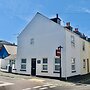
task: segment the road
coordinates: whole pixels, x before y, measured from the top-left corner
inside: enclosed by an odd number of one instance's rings
[[[86,85],[84,84],[78,85],[80,84],[76,85],[76,84],[63,81],[53,79],[43,78],[37,77],[27,76],[17,75],[5,73],[3,74],[5,75],[1,74],[0,75],[0,90],[90,90],[90,85]]]

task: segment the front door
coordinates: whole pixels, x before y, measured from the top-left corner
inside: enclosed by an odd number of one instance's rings
[[[89,73],[89,59],[87,59],[87,73]]]
[[[9,60],[9,64],[8,71],[10,73],[12,73],[12,60]]]
[[[35,76],[36,74],[36,58],[32,58],[31,61],[31,75]]]

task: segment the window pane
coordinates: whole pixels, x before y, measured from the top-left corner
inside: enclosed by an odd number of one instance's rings
[[[72,58],[72,62],[70,63],[75,64],[75,58]]]
[[[43,65],[43,70],[47,70],[47,65]]]
[[[72,58],[71,63],[71,70],[74,71],[75,71],[75,58]]]
[[[75,47],[75,37],[71,35],[71,45]]]
[[[86,66],[86,63],[84,58],[83,60],[83,68],[87,67]]]
[[[47,58],[43,58],[43,63],[48,63],[48,59]]]
[[[60,71],[60,65],[55,65],[55,70]]]
[[[75,65],[72,65],[72,70],[75,70]]]
[[[21,65],[21,69],[26,69],[26,65]]]
[[[83,46],[82,47],[83,51],[85,51],[85,42],[83,42]]]
[[[21,63],[26,63],[26,59],[21,59]]]
[[[55,64],[60,64],[60,58],[55,58]]]
[[[13,59],[12,64],[15,64],[15,60],[14,61]]]

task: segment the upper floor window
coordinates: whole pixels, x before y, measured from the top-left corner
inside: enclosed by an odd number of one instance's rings
[[[46,63],[48,63],[48,59],[47,58],[43,58],[43,64]]]
[[[71,45],[74,46],[75,46],[75,38],[72,34],[71,36]]]
[[[34,44],[34,38],[32,38],[31,37],[30,42],[31,45]]]
[[[83,42],[82,45],[82,50],[85,51],[85,42]]]

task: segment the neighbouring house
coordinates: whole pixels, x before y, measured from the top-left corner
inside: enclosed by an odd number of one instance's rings
[[[9,72],[15,73],[16,69],[15,64],[16,58],[16,54],[12,54],[10,55],[4,59],[4,62],[3,63],[5,67],[6,66],[8,71]],[[6,65],[5,65],[5,64],[6,64]]]
[[[17,51],[17,46],[14,44],[8,43],[10,42],[2,41],[1,39],[0,44],[0,70],[2,71],[13,72],[11,71],[16,72],[14,71],[15,67],[15,63]]]
[[[17,39],[18,39],[17,46],[17,50],[16,69],[16,73],[33,75],[40,76],[56,77],[65,78],[77,75],[81,75],[86,74],[90,72],[90,39],[88,38],[83,34],[79,32],[77,28],[76,27],[74,31],[69,22],[64,26],[61,25],[61,21],[58,16],[58,15],[54,18],[50,19],[39,13],[37,13],[31,21],[20,34]]]

